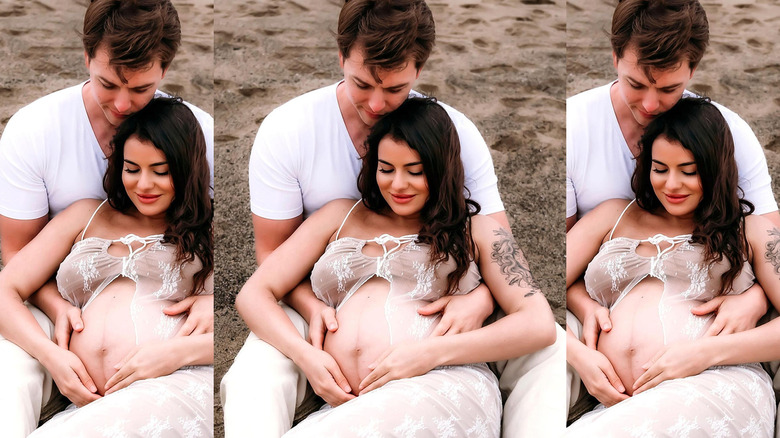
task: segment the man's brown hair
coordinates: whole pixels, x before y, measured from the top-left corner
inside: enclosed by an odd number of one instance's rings
[[[618,59],[622,58],[625,50],[630,48],[636,51],[638,63],[643,69],[648,79],[654,83],[651,70],[667,70],[679,66],[683,60],[687,60],[692,71],[702,58],[709,41],[709,28],[706,14],[698,0],[620,0],[613,15],[612,26],[610,38],[613,51]]]
[[[105,48],[108,52],[110,63],[116,70],[121,80],[125,81],[122,71],[143,69],[159,59],[163,69],[167,68],[173,60],[181,41],[181,28],[177,12],[169,0],[92,0],[86,11],[82,36],[84,48],[89,58],[94,58],[99,48]]]
[[[435,25],[431,11],[423,0],[346,0],[339,16],[337,36],[337,43],[341,54],[344,59],[348,58],[351,49],[357,45],[362,49],[365,64],[369,69],[377,82],[381,82],[378,77],[377,70],[391,70],[403,68],[411,57],[414,61],[417,69],[421,69],[431,53],[435,39]]]

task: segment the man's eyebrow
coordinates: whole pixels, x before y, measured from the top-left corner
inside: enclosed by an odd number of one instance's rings
[[[118,86],[117,84],[110,80],[102,76],[98,75],[97,74],[98,79],[99,79],[103,82],[109,84],[109,85]],[[153,81],[152,83],[144,84],[137,86],[131,88],[135,90],[139,89],[143,89],[148,88],[154,85]]]

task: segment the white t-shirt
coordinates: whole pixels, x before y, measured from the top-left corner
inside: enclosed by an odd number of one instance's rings
[[[39,218],[47,215],[54,216],[77,200],[88,198],[104,199],[106,195],[102,183],[107,164],[107,159],[100,147],[90,124],[83,101],[81,84],[60,90],[43,97],[20,109],[9,121],[0,139],[0,215],[15,219],[26,220]],[[191,104],[187,104],[199,121],[205,137],[213,188],[213,117]]]
[[[339,109],[336,94],[338,83],[299,96],[272,111],[263,121],[258,131],[250,157],[249,176],[252,213],[263,218],[278,220],[294,218],[302,214],[307,217],[331,200],[342,198],[358,199],[357,179],[361,166],[361,160],[348,133]],[[458,132],[461,145],[461,156],[465,169],[466,183],[471,198],[480,204],[482,214],[490,214],[504,210],[497,187],[497,179],[488,147],[474,124],[461,113],[446,105],[441,104],[450,116]]]
[[[567,157],[567,217],[575,215],[579,218],[605,200],[614,198],[633,199],[635,195],[631,189],[631,179],[635,166],[635,161],[621,132],[610,98],[611,83],[581,93],[567,99],[566,133]],[[771,187],[771,182],[763,149],[748,124],[732,111],[714,102],[727,122],[732,133],[739,176],[739,186],[744,192],[744,198],[755,204],[755,214],[765,214],[778,209]],[[686,90],[685,95],[693,95]]]

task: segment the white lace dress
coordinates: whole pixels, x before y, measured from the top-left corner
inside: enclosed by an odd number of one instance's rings
[[[649,390],[629,398],[609,408],[600,405],[568,427],[566,437],[774,437],[775,399],[769,376],[757,363],[737,366],[717,366],[691,377],[666,381]],[[713,315],[697,316],[690,313],[693,307],[714,298],[721,285],[721,275],[730,267],[726,260],[709,266],[703,260],[703,246],[690,243],[690,235],[670,237],[658,235],[642,240],[619,237],[605,242],[597,255],[587,268],[585,276],[586,287],[591,298],[612,311],[633,288],[645,278],[653,277],[663,282],[663,293],[658,306],[658,315],[662,325],[665,345],[701,338],[712,322]],[[728,294],[740,294],[753,284],[754,276],[750,265],[746,263]],[[644,241],[656,246],[657,255],[649,257],[638,255],[635,248]]]
[[[73,305],[85,309],[113,281],[121,275],[136,282],[136,288],[129,311],[135,330],[136,344],[171,338],[183,324],[184,316],[167,316],[161,311],[164,307],[188,297],[193,287],[193,276],[202,266],[198,259],[180,267],[175,261],[175,249],[172,245],[160,243],[161,235],[142,237],[130,235],[116,241],[94,237],[84,239],[82,233],[82,239],[72,246],[71,251],[58,270],[57,282],[61,295]],[[167,376],[137,381],[127,387],[80,408],[72,404],[35,431],[30,437],[66,437],[70,438],[127,437],[213,437],[213,366],[196,366],[183,368]],[[112,243],[126,244],[131,252],[125,257],[116,257],[107,252]]]
[[[301,437],[418,437],[458,438],[463,437],[500,437],[502,404],[497,379],[484,363],[470,365],[437,367],[424,375],[390,382],[335,408],[327,406],[311,415],[287,433],[284,438]],[[384,247],[384,254],[379,257],[366,256],[361,249],[369,241],[348,237],[337,239],[331,243],[313,269],[311,279],[315,293],[322,301],[338,310],[369,278],[380,277],[388,281],[390,289],[384,311],[392,343],[424,338],[429,335],[441,316],[422,316],[417,313],[417,308],[446,294],[446,275],[455,268],[452,259],[435,269],[429,264],[429,245],[415,243],[416,235],[396,237],[386,235],[370,240]],[[467,293],[479,284],[480,276],[474,262],[460,283],[458,293]]]

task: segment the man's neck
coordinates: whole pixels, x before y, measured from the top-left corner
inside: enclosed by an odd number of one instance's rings
[[[364,144],[370,131],[371,127],[365,124],[359,116],[355,108],[349,100],[346,95],[343,82],[337,86],[337,103],[348,133],[355,149],[361,155],[365,152],[365,148]]]
[[[111,152],[110,142],[116,131],[116,127],[110,124],[106,118],[102,110],[95,100],[91,93],[91,82],[86,82],[82,88],[81,94],[91,127],[100,146],[105,155],[109,156]]]
[[[618,93],[617,84],[614,82],[610,88],[610,100],[622,134],[630,151],[635,158],[639,155],[639,141],[644,131],[644,127],[637,122],[626,103],[621,98]]]

